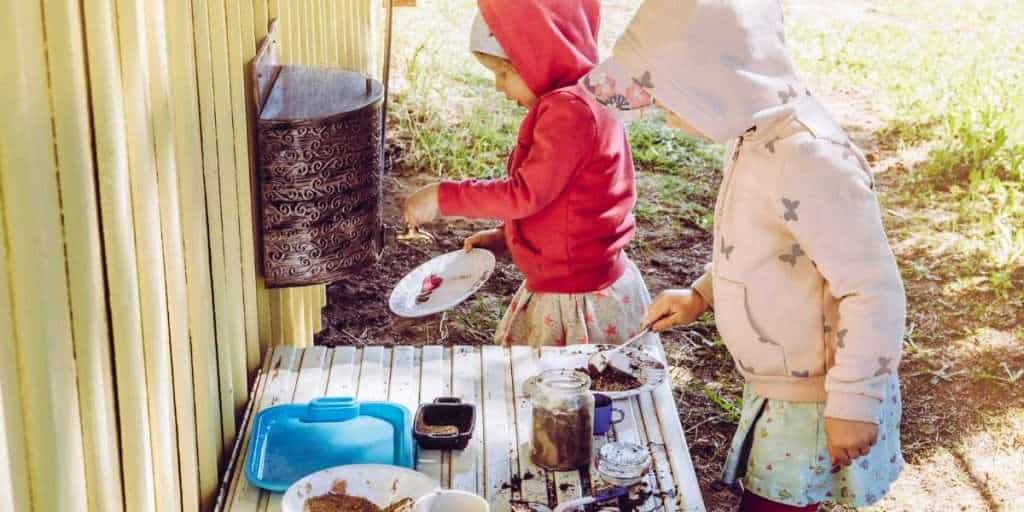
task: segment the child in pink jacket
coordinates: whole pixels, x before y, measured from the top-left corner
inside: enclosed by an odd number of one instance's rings
[[[483,181],[447,181],[422,188],[406,200],[405,219],[411,227],[433,221],[438,215],[503,220],[502,227],[478,233],[466,240],[466,248],[479,247],[508,252],[526,278],[497,328],[496,341],[506,344],[554,345],[622,342],[637,329],[650,298],[640,274],[623,250],[634,234],[635,222],[631,211],[635,204],[634,170],[624,126],[616,117],[575,83],[594,67],[598,57],[597,38],[599,17],[599,0],[479,0],[480,14],[474,25],[471,45],[475,56],[495,74],[496,88],[529,110],[520,127],[517,143],[508,160],[507,178]]]
[[[905,298],[900,274],[885,235],[870,169],[860,151],[797,77],[786,48],[781,9],[777,1],[701,0],[647,0],[615,47],[614,56],[582,81],[597,99],[618,110],[642,109],[654,97],[682,127],[728,146],[724,174],[715,209],[713,258],[706,273],[688,289],[666,291],[653,305],[646,320],[670,317],[655,323],[655,330],[692,322],[710,306],[720,332],[746,382],[741,420],[725,468],[725,481],[745,483],[742,510],[815,510],[823,500],[861,507],[880,500],[902,469],[899,429],[901,409],[897,374],[905,323]]]

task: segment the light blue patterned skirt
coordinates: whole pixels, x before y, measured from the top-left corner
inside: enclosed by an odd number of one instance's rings
[[[766,399],[755,394],[749,385],[745,388],[741,419],[725,464],[723,480],[730,485],[742,480],[745,489],[766,499],[797,507],[827,501],[855,507],[867,506],[882,498],[899,475],[904,464],[900,448],[899,428],[901,416],[901,402],[898,381],[895,376],[889,384],[880,415],[879,438],[870,453],[855,460],[853,464],[832,475],[830,471],[830,455],[827,449],[824,427],[824,404]]]

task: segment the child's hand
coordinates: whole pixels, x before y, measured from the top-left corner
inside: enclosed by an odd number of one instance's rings
[[[432,222],[439,216],[440,212],[439,201],[438,197],[439,185],[435,183],[423,187],[418,190],[407,198],[404,204],[403,212],[406,223],[410,227],[415,227]]]
[[[878,425],[871,423],[825,417],[824,425],[827,444],[831,457],[833,472],[837,471],[842,467],[850,465],[855,459],[868,453],[877,440],[878,434]]]
[[[503,228],[496,228],[487,230],[480,231],[467,238],[464,242],[464,250],[467,252],[474,248],[481,248],[489,250],[497,255],[504,253],[507,248]]]
[[[652,329],[657,333],[679,325],[687,325],[692,323],[708,308],[703,299],[698,293],[690,289],[680,289],[678,290],[667,290],[661,293],[651,305],[643,321],[643,325],[652,325]]]

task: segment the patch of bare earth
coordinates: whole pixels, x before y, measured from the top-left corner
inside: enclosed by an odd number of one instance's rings
[[[988,287],[984,262],[956,251],[961,236],[943,220],[952,216],[941,195],[926,200],[915,197],[906,174],[927,160],[928,148],[898,148],[885,139],[874,91],[813,79],[810,89],[823,99],[879,170],[878,187],[890,240],[903,269],[909,304],[905,359],[901,367],[904,398],[903,447],[909,465],[888,496],[871,510],[900,511],[1024,511],[1024,380],[1019,372],[1024,371],[1024,270],[1013,273],[1008,293]],[[495,275],[477,296],[444,315],[416,320],[397,319],[386,307],[389,292],[404,274],[430,257],[459,248],[465,237],[492,224],[458,221],[432,226],[438,245],[403,245],[391,240],[381,262],[329,287],[329,304],[324,311],[325,330],[316,339],[323,344],[489,344],[496,323],[522,278],[510,261],[500,261]],[[719,483],[722,466],[734,429],[742,382],[709,321],[662,336],[670,362],[679,410],[708,511],[731,511],[738,505],[738,492]],[[710,234],[683,222],[641,222],[629,253],[642,271],[652,292],[688,284],[700,273],[710,254]],[[388,176],[386,221],[393,230],[402,228],[399,200],[430,178],[401,167]],[[793,9],[821,9],[824,16],[872,12],[870,1],[826,3],[795,0],[786,3]],[[637,177],[642,195],[658,184],[642,171]],[[611,1],[614,9],[630,9],[636,0]],[[709,169],[701,178],[716,181],[720,175]],[[823,510],[843,510],[839,507],[823,506]]]
[[[945,238],[955,241],[955,235],[941,231],[944,205],[907,203],[903,177],[921,159],[920,152],[896,150],[875,137],[880,124],[865,91],[815,82],[813,87],[866,150],[880,173],[879,188],[891,241],[903,268],[909,304],[907,351],[901,370],[904,396],[903,446],[909,466],[890,494],[872,510],[901,511],[1011,511],[1024,510],[1024,380],[1016,373],[1024,369],[1024,342],[1021,338],[1024,304],[1019,293],[1004,296],[983,285],[983,267],[975,267],[941,241]],[[395,283],[407,272],[430,257],[459,248],[464,238],[491,223],[457,221],[433,226],[439,241],[436,245],[401,244],[391,240],[380,263],[329,287],[329,304],[324,311],[325,328],[317,342],[328,345],[372,343],[421,345],[488,344],[496,323],[522,278],[510,261],[501,261],[495,275],[478,296],[447,314],[418,320],[401,319],[389,313],[386,300]],[[719,483],[721,468],[735,427],[728,403],[738,404],[742,383],[711,325],[702,324],[666,334],[663,338],[673,369],[679,411],[709,511],[735,510],[738,492]],[[641,269],[652,292],[689,283],[700,273],[709,256],[710,234],[698,228],[642,221],[629,253]],[[401,229],[400,200],[428,179],[401,169],[388,176],[386,221],[393,230]],[[1023,289],[1024,276],[1018,271],[1015,290]],[[641,191],[648,176],[639,174]]]
[[[384,252],[376,264],[356,271],[349,277],[328,286],[328,304],[322,311],[324,330],[317,334],[316,343],[329,346],[373,344],[392,345],[477,345],[490,342],[493,329],[487,330],[488,322],[495,322],[521,281],[521,273],[506,259],[500,261],[493,276],[475,298],[448,313],[419,319],[407,319],[395,316],[389,311],[388,302],[391,291],[404,275],[431,258],[461,248],[464,239],[479,230],[490,228],[494,223],[458,220],[432,225],[429,231],[437,237],[437,243],[398,242],[395,235],[405,229],[401,214],[401,200],[430,180],[399,168],[385,178],[385,222],[388,233]]]
[[[878,116],[870,107],[870,92],[826,84],[816,84],[819,92],[855,138],[861,142],[879,172],[878,187],[890,240],[902,267],[908,301],[908,332],[901,371],[904,400],[902,440],[908,467],[889,495],[872,510],[901,511],[1024,511],[1024,391],[1024,329],[1024,269],[1011,276],[1010,292],[999,291],[987,285],[989,269],[983,259],[958,252],[956,228],[942,219],[952,217],[951,206],[940,193],[925,200],[911,188],[908,172],[927,161],[927,148],[898,148],[877,134]]]

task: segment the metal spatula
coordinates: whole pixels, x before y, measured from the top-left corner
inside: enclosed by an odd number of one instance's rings
[[[404,498],[394,502],[387,506],[382,512],[407,512],[411,510],[415,503],[413,499],[409,498]]]
[[[617,357],[625,348],[629,347],[641,339],[652,331],[652,326],[647,324],[639,333],[622,344],[612,349],[595,353],[588,359],[588,366],[593,369],[598,373],[604,372],[607,368],[610,365],[625,373],[632,374],[633,372],[625,356]],[[625,360],[625,367],[620,363]]]

